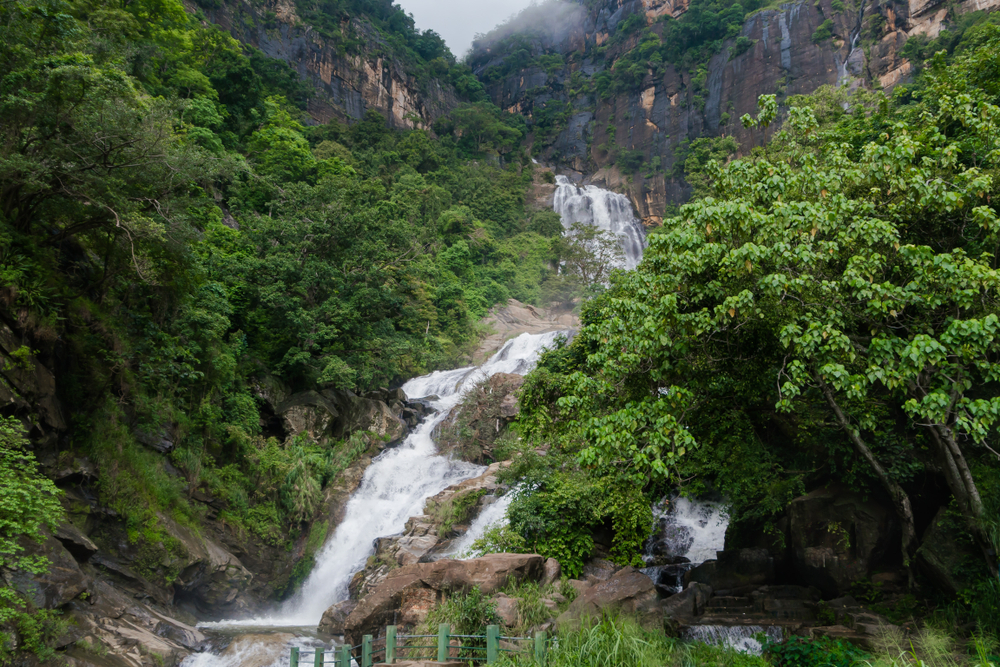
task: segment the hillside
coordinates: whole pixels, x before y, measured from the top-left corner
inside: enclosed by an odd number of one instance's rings
[[[744,153],[768,140],[775,127],[762,134],[740,124],[742,115],[755,112],[759,94],[776,94],[780,106],[795,95],[808,94],[823,86],[848,80],[848,87],[872,86],[890,93],[895,86],[910,81],[921,64],[921,49],[948,27],[960,25],[967,14],[996,7],[990,0],[944,4],[932,2],[808,2],[727,4],[708,1],[631,0],[624,2],[552,2],[538,6],[475,42],[469,62],[495,104],[529,119],[534,155],[588,178],[628,192],[641,218],[653,226],[692,195],[692,181],[709,157]]]

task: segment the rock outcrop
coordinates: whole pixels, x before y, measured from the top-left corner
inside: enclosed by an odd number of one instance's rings
[[[254,46],[270,57],[284,61],[315,89],[316,93],[308,102],[308,112],[318,122],[324,123],[333,118],[345,120],[358,120],[371,108],[385,116],[390,126],[402,129],[430,126],[436,118],[449,112],[459,104],[459,97],[449,82],[435,78],[420,80],[405,68],[403,58],[393,58],[383,36],[363,17],[354,16],[341,25],[342,32],[353,36],[354,48],[346,50],[334,40],[323,36],[322,31],[304,23],[292,4],[284,0],[253,2],[249,0],[226,0],[213,9],[188,5],[189,12],[200,10],[209,21],[216,24],[241,42]]]
[[[390,624],[412,627],[425,620],[432,608],[447,594],[464,593],[476,586],[484,595],[491,595],[508,584],[523,581],[538,581],[544,574],[544,558],[531,554],[493,554],[481,558],[461,561],[455,560],[442,560],[432,563],[423,563],[400,568],[392,572],[370,593],[364,597],[346,619],[345,636],[348,642],[356,645],[365,634],[379,635]]]
[[[653,616],[656,624],[661,616],[658,597],[654,583],[648,576],[630,567],[625,567],[606,580],[592,585],[583,589],[565,612],[558,617],[557,624],[562,627],[571,625],[583,618],[599,618],[603,612],[616,611],[642,618]]]
[[[579,179],[628,193],[640,217],[649,225],[659,224],[668,205],[679,203],[690,197],[690,185],[676,176],[686,155],[684,145],[701,137],[733,137],[744,151],[770,137],[777,128],[774,124],[765,135],[742,126],[738,119],[745,113],[755,114],[759,94],[777,94],[780,103],[791,95],[811,93],[822,85],[853,79],[852,84],[889,88],[911,77],[915,69],[901,54],[906,40],[917,34],[935,38],[953,14],[1000,7],[1000,0],[965,0],[951,7],[929,0],[895,0],[874,5],[862,2],[863,17],[856,8],[827,0],[791,2],[750,14],[738,36],[723,42],[718,52],[699,68],[645,63],[645,74],[631,89],[601,98],[590,85],[598,73],[615,67],[615,63],[639,42],[639,31],[622,40],[611,40],[621,23],[636,13],[645,17],[651,31],[662,36],[665,24],[656,20],[664,16],[680,17],[687,9],[687,0],[606,0],[587,4],[587,10],[567,13],[555,25],[533,26],[515,46],[535,56],[562,55],[564,66],[531,64],[498,77],[493,74],[511,54],[487,41],[478,41],[470,59],[496,105],[532,119],[555,108],[568,117],[555,134],[538,139],[542,159]],[[616,164],[618,155],[638,152],[642,166],[623,173]],[[813,40],[817,30],[829,20],[833,37]],[[749,48],[734,53],[737,38]],[[591,57],[597,47],[604,50],[603,58]],[[863,44],[854,43],[860,29]]]

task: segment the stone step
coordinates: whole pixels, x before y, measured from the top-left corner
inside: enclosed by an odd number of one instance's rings
[[[712,597],[706,604],[706,608],[711,609],[737,609],[752,608],[754,603],[752,599],[748,597]]]

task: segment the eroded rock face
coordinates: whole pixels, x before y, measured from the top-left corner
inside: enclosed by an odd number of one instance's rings
[[[665,616],[681,622],[688,622],[696,616],[703,614],[705,606],[712,594],[712,588],[706,584],[692,583],[682,591],[664,600],[661,607]]]
[[[285,61],[304,79],[314,86],[318,94],[309,101],[308,111],[316,121],[324,123],[333,118],[360,119],[368,109],[373,109],[385,116],[392,127],[407,129],[428,127],[438,117],[447,113],[460,103],[451,84],[434,78],[422,83],[406,72],[401,60],[381,56],[385,49],[381,34],[363,19],[353,18],[343,25],[344,34],[351,33],[361,43],[356,53],[340,53],[335,42],[327,39],[296,15],[292,3],[276,0],[253,2],[246,0],[225,0],[220,7],[212,9],[201,8],[206,17],[240,41],[258,48],[270,57]],[[268,12],[273,12],[274,20],[264,18]]]
[[[331,606],[324,614],[319,625],[319,631],[334,635],[340,635],[344,634],[345,624],[349,615],[357,606],[357,601],[347,600]]]
[[[358,643],[364,634],[379,635],[387,625],[395,624],[414,625],[422,621],[437,602],[449,593],[464,593],[476,587],[485,595],[492,595],[510,582],[539,581],[544,574],[544,558],[533,554],[492,554],[481,558],[462,561],[454,560],[442,560],[432,563],[422,563],[400,568],[391,572],[374,590],[362,599],[345,621],[345,636],[350,643]]]
[[[691,196],[688,184],[671,175],[678,160],[685,157],[680,145],[702,137],[733,136],[744,153],[777,132],[781,119],[765,132],[744,128],[738,120],[744,113],[756,114],[759,94],[777,94],[780,101],[853,76],[852,84],[890,88],[911,78],[915,70],[901,54],[906,40],[915,35],[938,36],[950,8],[935,0],[895,0],[876,4],[866,3],[862,26],[867,40],[874,36],[876,42],[852,50],[851,37],[858,31],[858,8],[836,11],[831,0],[790,2],[749,16],[738,37],[753,40],[749,49],[729,59],[736,38],[726,41],[706,65],[706,78],[698,79],[693,71],[669,65],[659,70],[649,69],[641,83],[632,90],[603,99],[588,95],[570,96],[569,91],[579,89],[572,77],[591,78],[636,45],[637,36],[609,46],[602,62],[573,55],[606,43],[622,21],[632,14],[643,14],[651,30],[662,35],[663,23],[654,22],[663,15],[679,17],[687,10],[688,0],[606,0],[588,4],[588,10],[561,17],[558,27],[533,29],[518,46],[536,55],[560,53],[568,63],[561,69],[524,68],[498,80],[486,79],[487,70],[502,63],[505,53],[487,51],[488,44],[480,44],[471,56],[477,74],[483,78],[491,99],[500,107],[530,118],[553,103],[568,105],[570,116],[559,134],[541,151],[544,160],[580,177],[590,175],[589,182],[627,193],[642,220],[649,226],[659,225],[667,205],[679,203]],[[624,175],[614,165],[615,149],[642,153],[643,169]],[[964,0],[955,7],[956,13],[1000,7],[1000,0]],[[834,37],[814,44],[812,34],[828,19],[832,21]],[[648,166],[656,160],[661,168],[656,173]]]

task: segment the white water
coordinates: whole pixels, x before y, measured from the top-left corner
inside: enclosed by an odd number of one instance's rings
[[[658,503],[653,507],[654,527],[652,536],[647,543],[644,558],[648,564],[657,559],[673,559],[675,563],[667,565],[652,565],[641,570],[658,585],[670,592],[681,592],[683,585],[682,580],[685,573],[705,561],[715,559],[718,552],[724,549],[728,519],[721,504],[708,501],[693,501],[687,498],[678,496]],[[689,562],[681,562],[684,558]]]
[[[479,368],[472,367],[435,373],[411,380],[402,387],[409,398],[439,397],[431,403],[436,412],[417,427],[400,446],[385,451],[369,466],[358,489],[347,505],[344,519],[317,557],[314,569],[296,596],[274,611],[252,619],[201,624],[204,628],[315,627],[328,607],[348,598],[348,585],[354,573],[362,569],[373,550],[374,539],[402,532],[408,518],[422,513],[426,499],[459,482],[482,474],[484,467],[438,455],[431,433],[470,388],[483,379],[497,373],[524,374],[532,368],[543,349],[550,346],[564,331],[536,335],[524,334],[507,342],[494,356]]]
[[[490,527],[496,525],[507,525],[506,512],[513,500],[514,495],[511,491],[504,495],[497,497],[488,505],[484,507],[470,525],[466,533],[455,542],[448,554],[458,558],[465,558],[464,554],[470,549],[475,541],[481,538]]]
[[[624,251],[624,269],[635,269],[641,259],[646,245],[645,230],[641,223],[635,216],[630,202],[626,196],[590,185],[581,187],[575,186],[566,176],[556,176],[557,187],[554,202],[554,210],[560,214],[564,227],[568,228],[574,223],[579,222],[592,225],[604,231],[613,233],[619,237]]]
[[[754,635],[763,635],[772,640],[781,640],[783,636],[781,628],[774,626],[735,626],[697,625],[686,628],[682,635],[686,639],[702,642],[708,644],[729,647],[739,652],[760,655],[763,648],[762,644]]]

